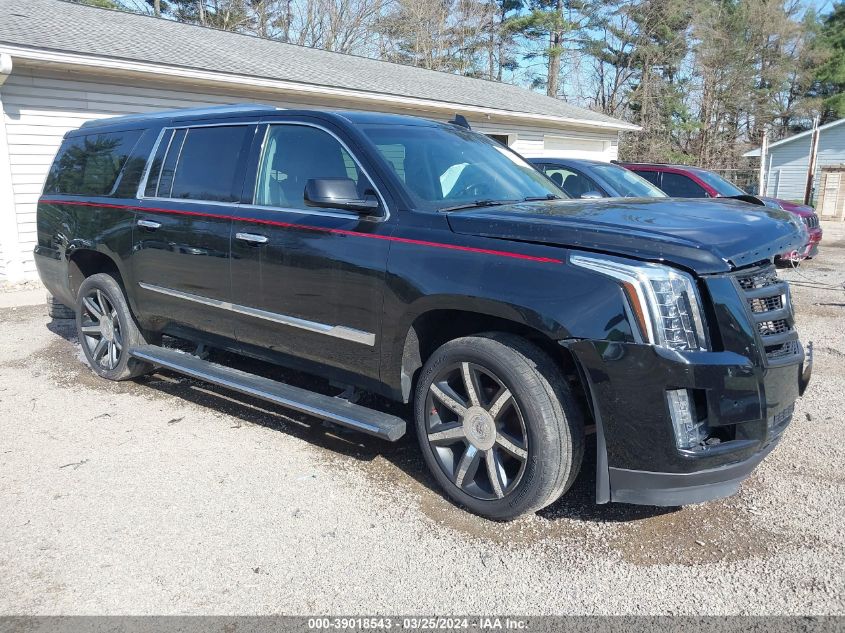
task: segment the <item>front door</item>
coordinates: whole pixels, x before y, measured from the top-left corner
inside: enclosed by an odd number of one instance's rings
[[[272,122],[257,134],[254,152],[256,159],[255,187],[245,195],[253,204],[243,206],[233,224],[232,255],[233,300],[236,313],[236,335],[239,341],[378,381],[378,341],[380,333],[385,271],[390,241],[378,238],[388,235],[392,227],[384,202],[361,163],[341,140],[340,130],[330,130],[328,125],[303,119]],[[304,204],[305,183],[311,178],[350,178],[356,182],[360,198],[375,197],[382,204],[372,217],[338,209],[318,209]]]
[[[234,328],[232,314],[225,306],[231,295],[230,268],[230,236],[233,211],[240,196],[244,174],[244,165],[255,129],[253,124],[186,127],[164,130],[149,169],[133,230],[133,253],[130,259],[142,319],[157,321],[160,328],[186,327],[233,338]]]

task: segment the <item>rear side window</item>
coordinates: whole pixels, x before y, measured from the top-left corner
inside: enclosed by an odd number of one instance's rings
[[[634,173],[648,181],[653,184],[659,187],[660,183],[660,172],[656,171],[631,169]]]
[[[119,175],[142,133],[141,129],[132,131],[84,135],[66,139],[61,146],[49,173],[45,184],[44,193],[49,194],[104,196],[111,194]]]
[[[583,174],[561,167],[553,165],[544,165],[544,173],[556,184],[560,187],[572,198],[578,198],[585,193],[590,192],[594,192],[603,193],[598,186],[593,180]]]
[[[661,189],[667,194],[672,197],[687,198],[702,198],[707,197],[706,191],[689,177],[683,175],[670,172],[664,172],[661,185]]]
[[[227,202],[233,202],[239,199],[241,180],[243,171],[241,159],[249,145],[252,126],[238,125],[234,126],[214,126],[171,130],[164,134],[151,164],[145,191],[145,196]]]

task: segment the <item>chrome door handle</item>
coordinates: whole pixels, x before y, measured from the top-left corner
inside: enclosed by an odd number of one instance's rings
[[[141,219],[137,221],[137,225],[151,230],[155,230],[161,227],[161,223],[149,220]]]
[[[247,233],[236,233],[235,236],[236,239],[247,242],[253,244],[264,244],[268,242],[268,238],[266,236],[262,235]]]

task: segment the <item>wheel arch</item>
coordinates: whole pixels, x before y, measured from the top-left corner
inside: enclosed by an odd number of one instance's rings
[[[574,356],[568,348],[559,344],[548,329],[544,329],[519,316],[519,312],[512,309],[505,314],[500,311],[486,311],[454,306],[439,305],[427,310],[419,312],[405,329],[398,356],[398,361],[391,366],[390,384],[397,385],[403,402],[409,402],[421,368],[436,349],[448,341],[465,336],[494,332],[509,333],[528,340],[546,353],[553,361],[586,405],[588,395]]]
[[[80,287],[87,278],[98,273],[105,273],[113,275],[125,293],[126,287],[123,273],[117,259],[97,249],[84,247],[79,247],[67,250],[67,260],[68,286],[74,299],[77,295]]]

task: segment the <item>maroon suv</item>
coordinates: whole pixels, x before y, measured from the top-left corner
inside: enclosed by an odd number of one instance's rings
[[[796,261],[814,257],[817,253],[823,234],[818,217],[811,207],[776,198],[749,195],[729,181],[714,172],[690,166],[643,163],[619,163],[654,184],[671,197],[685,198],[724,197],[740,198],[746,201],[784,210],[800,217],[806,226],[809,238],[807,243],[801,250],[780,254],[780,260]]]

